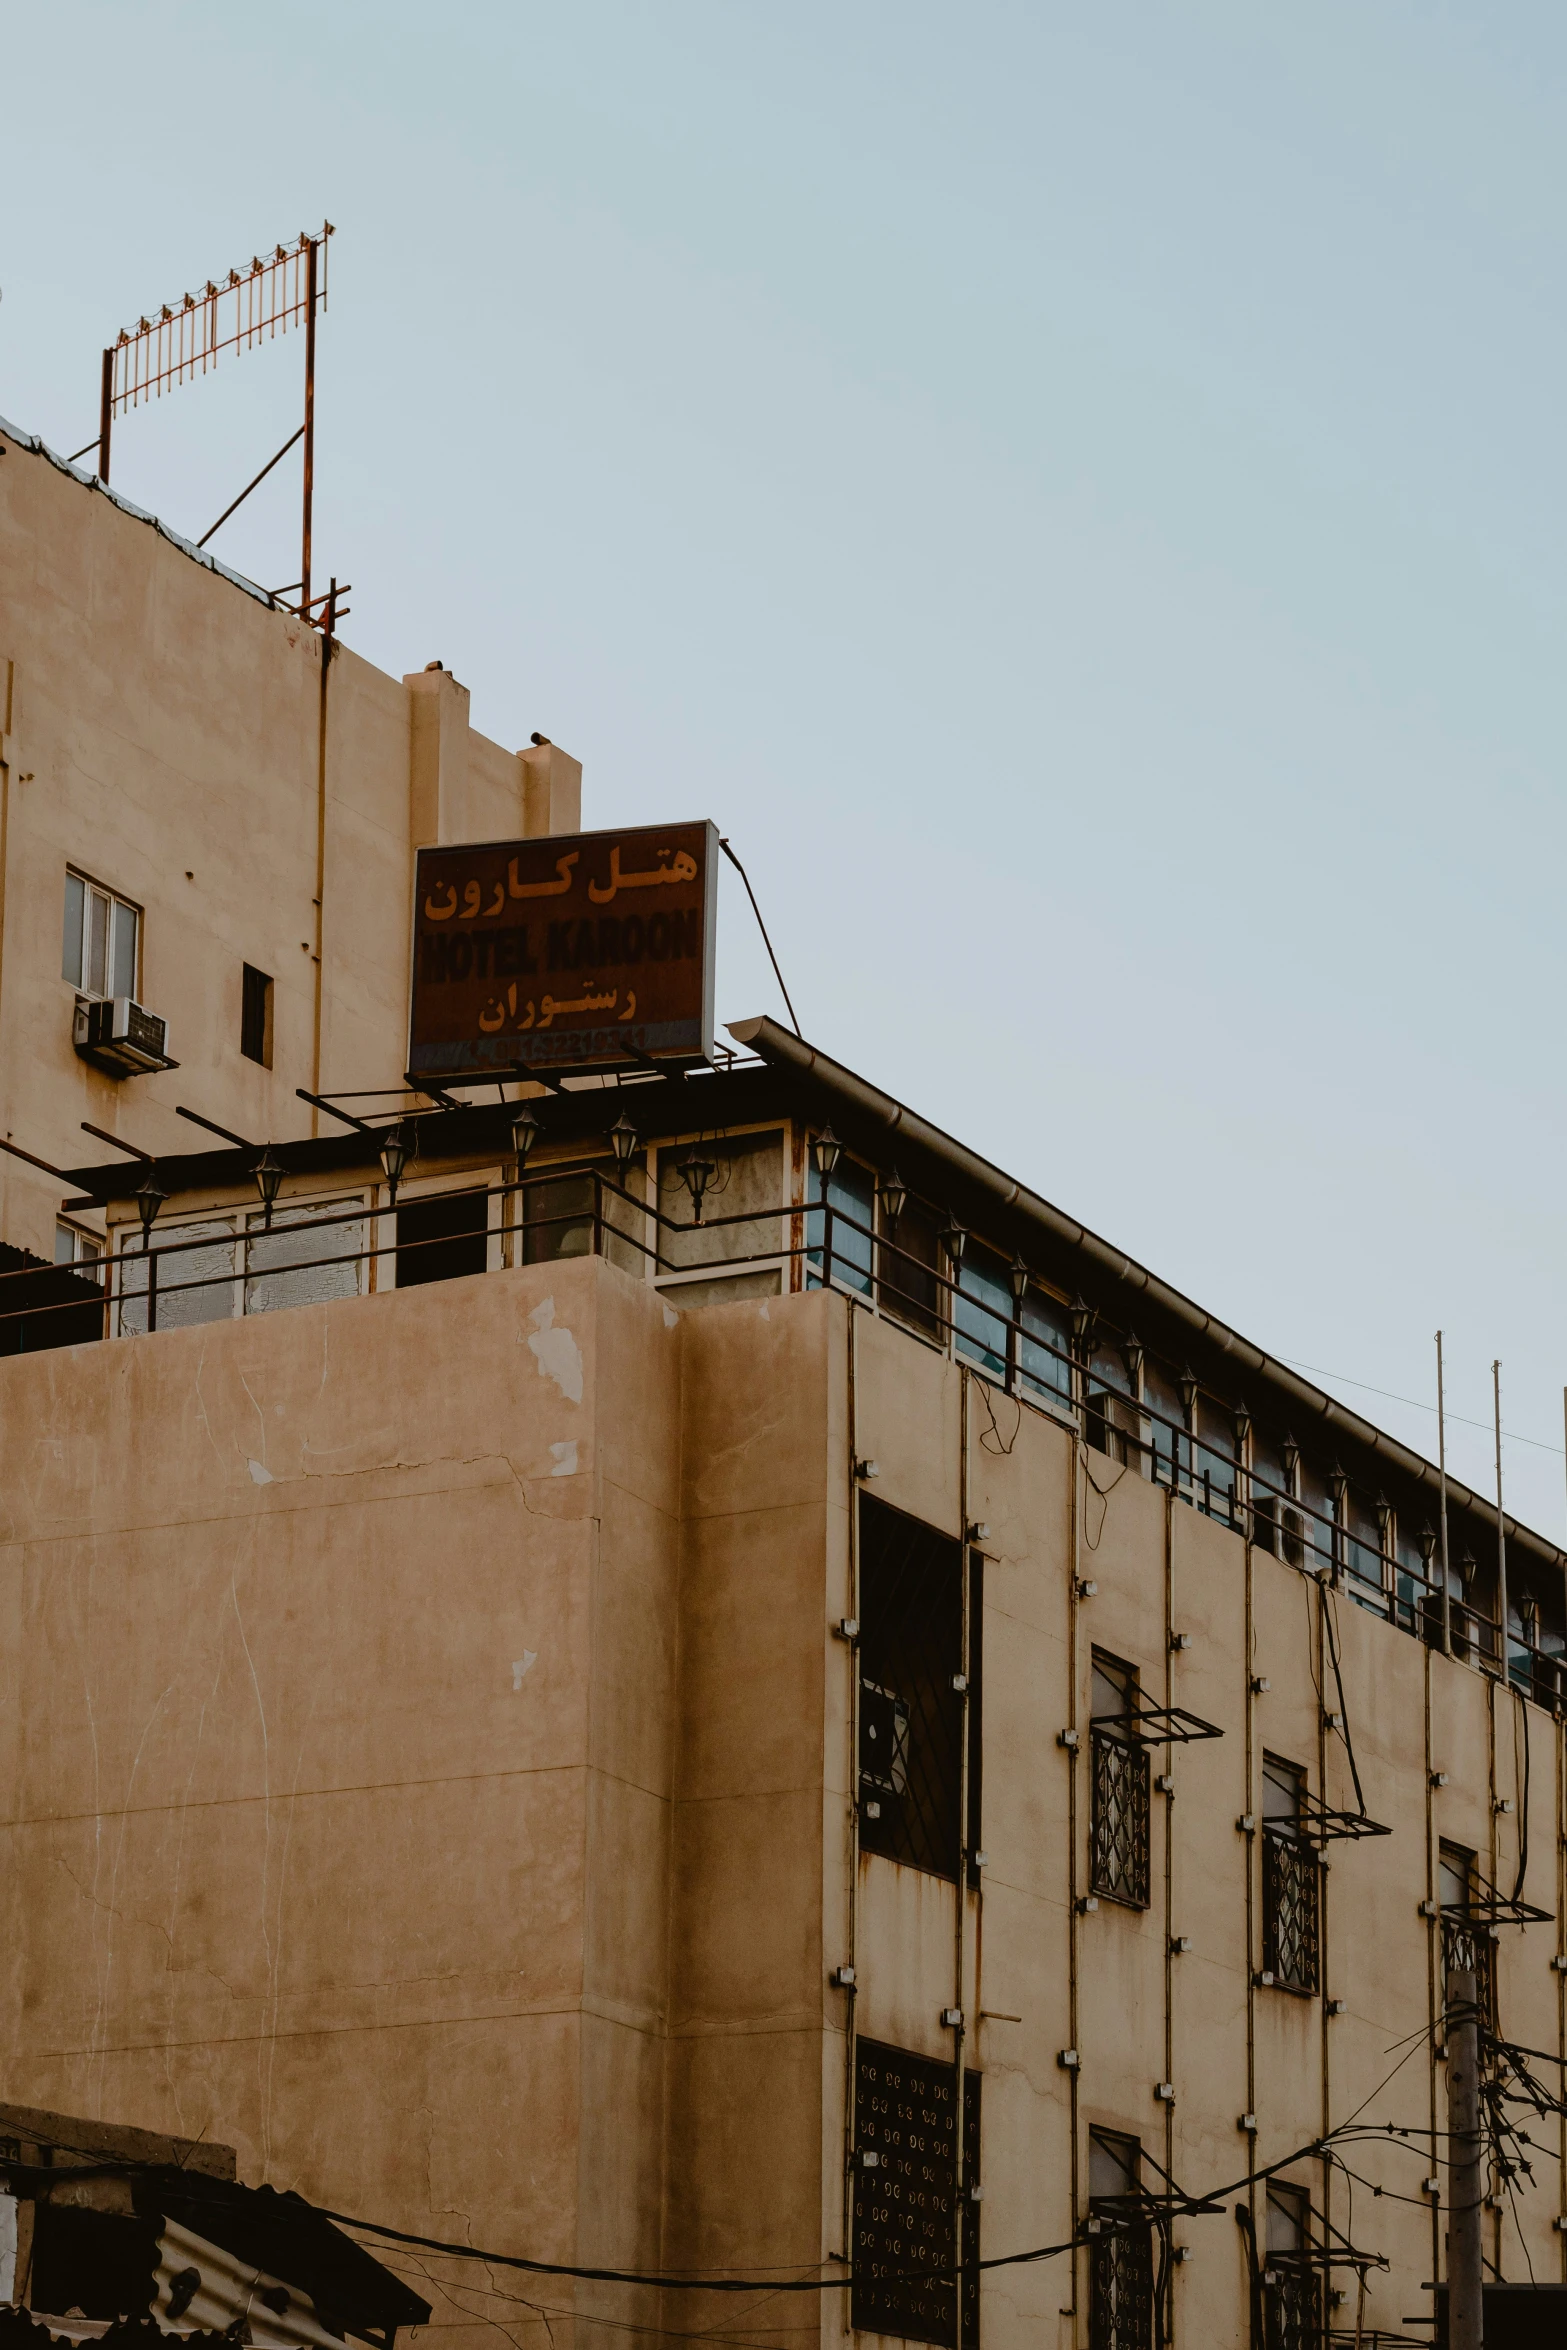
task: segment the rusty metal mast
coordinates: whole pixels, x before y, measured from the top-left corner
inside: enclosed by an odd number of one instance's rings
[[[302,232],[294,245],[284,245],[192,293],[122,331],[102,355],[97,473],[108,484],[114,418],[211,369],[223,351],[247,349],[302,322],[305,329],[304,421],[197,543],[204,544],[299,440],[304,442],[300,581],[276,593],[280,601],[297,590],[301,615],[314,622],[313,605],[330,600],[311,593],[316,316],[327,307],[327,244],[335,229],[326,221],[319,233]]]

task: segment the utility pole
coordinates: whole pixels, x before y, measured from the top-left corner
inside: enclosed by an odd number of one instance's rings
[[[1480,2130],[1479,2055],[1477,1975],[1470,1969],[1453,1969],[1447,1979],[1448,2115],[1450,2135],[1448,2266],[1448,2350],[1483,2350],[1482,2143]]]

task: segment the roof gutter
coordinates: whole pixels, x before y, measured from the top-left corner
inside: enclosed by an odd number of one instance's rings
[[[868,1121],[908,1140],[959,1178],[1085,1257],[1115,1283],[1145,1295],[1161,1312],[1275,1387],[1337,1436],[1371,1452],[1437,1495],[1440,1474],[1433,1464],[1333,1399],[1094,1233],[919,1116],[765,1016],[728,1024],[728,1034],[773,1065],[795,1069]],[[1533,1530],[1506,1516],[1506,1536],[1552,1567],[1567,1568],[1567,1554]],[[1448,1475],[1448,1500],[1494,1516],[1495,1502],[1478,1496]]]

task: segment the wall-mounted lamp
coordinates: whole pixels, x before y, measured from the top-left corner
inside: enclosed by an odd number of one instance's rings
[[[608,1138],[619,1170],[625,1173],[638,1146],[639,1137],[635,1127],[627,1114],[623,1111],[610,1129]]]
[[[962,1267],[968,1234],[955,1218],[949,1219],[941,1234],[942,1243],[949,1263],[955,1270]]]
[[[1181,1374],[1178,1382],[1186,1425],[1193,1426],[1198,1383],[1195,1375],[1188,1366]]]
[[[880,1196],[883,1220],[889,1226],[896,1226],[901,1217],[907,1202],[907,1188],[896,1168],[880,1182]]]
[[[691,1199],[694,1223],[701,1224],[704,1199],[717,1174],[716,1160],[703,1155],[700,1144],[693,1143],[683,1158],[677,1162],[677,1172]]]
[[[1029,1268],[1019,1252],[1014,1258],[1010,1271],[1010,1280],[1015,1306],[1020,1313],[1024,1304],[1031,1278]]]
[[[270,1230],[273,1212],[285,1170],[273,1157],[267,1144],[252,1173],[264,1208],[264,1228]]]
[[[1292,1436],[1286,1436],[1281,1447],[1281,1458],[1287,1489],[1294,1493],[1300,1460],[1300,1449]]]
[[[1070,1310],[1070,1324],[1074,1354],[1081,1359],[1086,1358],[1091,1334],[1096,1320],[1094,1312],[1079,1294]]]
[[[1348,1484],[1347,1474],[1336,1464],[1328,1479],[1328,1486],[1335,1522],[1344,1523]]]
[[[1141,1397],[1143,1372],[1145,1360],[1145,1349],[1134,1332],[1129,1332],[1122,1346],[1122,1352],[1134,1396]]]
[[[380,1149],[380,1158],[390,1194],[391,1204],[395,1206],[397,1191],[407,1164],[413,1154],[405,1137],[403,1127],[400,1121],[386,1130]]]
[[[812,1139],[810,1147],[812,1162],[819,1177],[824,1184],[829,1180],[835,1169],[841,1154],[842,1145],[834,1133],[829,1123]]]
[[[157,1185],[155,1167],[150,1164],[145,1178],[134,1194],[143,1233],[144,1252],[150,1248],[150,1234],[158,1212],[169,1196]]]
[[[530,1104],[524,1103],[512,1118],[511,1129],[512,1146],[517,1162],[520,1177],[541,1131],[540,1121]]]

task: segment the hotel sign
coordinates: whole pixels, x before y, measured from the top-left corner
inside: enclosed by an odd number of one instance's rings
[[[523,1065],[545,1069],[605,1070],[644,1058],[688,1062],[712,1057],[717,835],[712,823],[694,823],[419,850],[416,865],[408,1070],[434,1078],[495,1075]]]

